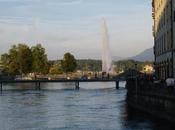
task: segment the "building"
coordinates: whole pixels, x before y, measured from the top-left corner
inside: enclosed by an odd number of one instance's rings
[[[156,75],[161,79],[165,79],[169,77],[174,77],[175,79],[175,49],[174,51],[175,45],[175,12],[174,14],[175,8],[175,0],[153,0],[152,2],[153,10],[153,14],[154,24],[153,29],[154,41],[154,45],[155,63],[155,67]]]

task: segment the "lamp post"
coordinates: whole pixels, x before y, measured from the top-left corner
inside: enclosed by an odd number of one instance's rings
[[[136,86],[136,101],[137,103],[138,94],[138,90],[137,77],[137,63],[135,63],[135,76],[136,80],[135,78],[136,84],[135,83]]]
[[[137,63],[135,63],[135,70],[137,70]]]

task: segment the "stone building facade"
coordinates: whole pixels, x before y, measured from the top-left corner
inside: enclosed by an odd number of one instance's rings
[[[154,47],[155,61],[155,65],[156,75],[161,79],[165,79],[169,77],[174,77],[175,79],[175,54],[174,50],[175,46],[175,13],[174,15],[175,7],[175,0],[153,0],[152,2],[153,10],[153,14],[154,24],[153,28],[154,42]]]

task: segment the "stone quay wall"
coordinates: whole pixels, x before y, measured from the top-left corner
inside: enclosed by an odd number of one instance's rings
[[[129,78],[128,77],[126,86],[128,91],[127,92],[127,102],[129,106],[130,107],[134,108],[134,109],[142,111],[156,117],[157,118],[164,119],[171,122],[175,123],[175,87],[173,86],[169,87],[168,88],[164,82],[157,83],[153,82],[154,81],[150,79],[136,78]]]

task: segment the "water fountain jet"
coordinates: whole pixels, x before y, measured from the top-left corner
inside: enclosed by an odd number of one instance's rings
[[[102,72],[104,72],[108,74],[114,74],[114,69],[112,64],[112,60],[110,52],[109,41],[108,29],[107,26],[106,21],[103,17],[102,32]]]

